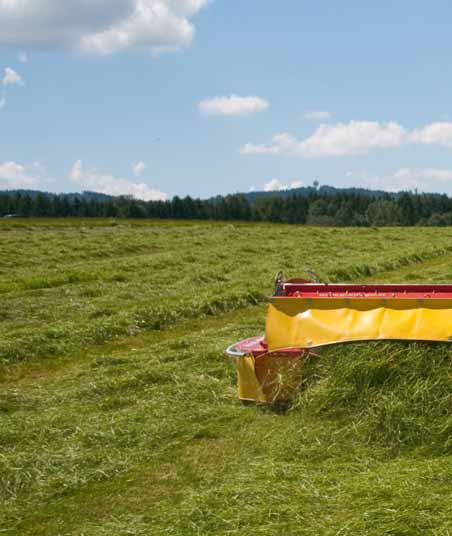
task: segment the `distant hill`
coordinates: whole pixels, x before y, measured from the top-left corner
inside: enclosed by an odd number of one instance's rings
[[[284,190],[264,191],[255,191],[242,194],[251,202],[255,202],[259,198],[265,198],[276,197],[287,198],[293,196],[307,197],[314,194],[325,196],[334,196],[342,193],[350,195],[354,195],[377,198],[387,196],[389,193],[382,190],[375,190],[353,187],[341,188],[325,185],[316,189],[313,186],[296,188]],[[390,193],[390,195],[396,197],[401,193]]]
[[[13,190],[0,190],[0,194],[17,194],[26,195],[33,199],[34,199],[39,195],[44,195],[50,197],[56,197],[54,196],[64,197],[70,200],[76,199],[85,200],[105,201],[107,200],[114,199],[114,196],[109,195],[101,193],[90,191],[84,191],[80,193],[75,192],[73,193],[63,193],[57,194],[53,193],[27,189],[15,189]]]
[[[254,203],[257,199],[264,198],[273,198],[277,197],[285,199],[295,196],[300,197],[308,197],[314,195],[324,197],[334,197],[339,194],[344,194],[348,196],[357,196],[369,198],[374,198],[390,197],[396,199],[406,192],[391,192],[354,187],[347,187],[343,188],[326,185],[323,185],[317,188],[313,186],[303,187],[284,190],[262,191],[255,191],[238,194],[244,196],[250,203]],[[84,191],[80,193],[55,193],[24,189],[16,189],[12,190],[0,190],[0,194],[7,194],[12,195],[17,194],[26,195],[34,199],[39,195],[44,195],[51,198],[56,197],[65,198],[70,201],[76,199],[88,201],[96,201],[100,202],[117,199],[120,197],[126,198],[131,196],[115,196],[92,191]],[[217,202],[222,200],[226,196],[218,195],[205,201]],[[429,193],[428,195],[434,197],[439,197],[445,195],[437,193]]]

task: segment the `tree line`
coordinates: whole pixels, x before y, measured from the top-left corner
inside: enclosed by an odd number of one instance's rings
[[[234,220],[264,222],[273,222],[327,226],[411,226],[416,225],[439,226],[452,225],[452,199],[446,195],[411,192],[367,194],[337,190],[333,193],[310,187],[307,193],[281,196],[260,197],[249,199],[246,194],[238,194],[222,196],[207,200],[175,197],[167,201],[143,201],[128,197],[113,197],[94,194],[61,194],[14,192],[0,192],[0,217],[80,217],[182,219],[219,220],[226,221]]]

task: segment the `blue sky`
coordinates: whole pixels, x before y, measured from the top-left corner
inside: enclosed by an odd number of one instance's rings
[[[201,197],[254,189],[276,189],[318,182],[338,186],[361,186],[386,189],[414,189],[452,193],[452,38],[450,30],[452,3],[442,0],[429,3],[412,0],[372,2],[353,1],[255,0],[64,0],[0,0],[0,188],[28,187],[59,192],[88,189],[153,199],[188,194]]]

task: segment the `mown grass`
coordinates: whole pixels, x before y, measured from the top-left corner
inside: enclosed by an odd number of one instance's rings
[[[303,387],[287,412],[237,402],[234,366],[221,354],[228,343],[263,331],[265,297],[271,292],[271,278],[278,267],[295,276],[307,265],[331,280],[342,277],[391,281],[446,281],[451,279],[450,230],[424,229],[345,230],[263,225],[145,223],[60,221],[1,222],[0,296],[0,345],[3,364],[0,380],[0,530],[9,535],[224,535],[284,534],[447,535],[452,533],[450,491],[452,480],[452,398],[450,392],[452,348],[446,345],[411,343],[363,343],[323,348],[321,358],[305,362]]]
[[[275,272],[283,267],[288,276],[298,275],[306,266],[316,270],[324,280],[337,281],[374,276],[380,272],[419,264],[426,261],[449,258],[452,253],[452,231],[432,229],[326,229],[279,225],[222,224],[154,222],[118,222],[110,220],[14,220],[11,224],[0,221],[0,360],[11,363],[38,358],[46,358],[77,350],[88,345],[105,343],[114,337],[133,335],[142,331],[157,330],[180,321],[205,315],[214,315],[265,301]]]

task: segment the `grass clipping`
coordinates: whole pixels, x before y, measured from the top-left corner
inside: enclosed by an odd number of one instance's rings
[[[440,343],[398,342],[361,342],[325,347],[322,351],[321,358],[307,360],[303,370],[303,388],[294,401],[292,411],[301,410],[307,415],[318,419],[331,421],[335,428],[339,425],[345,433],[356,435],[356,439],[391,452],[395,455],[407,450],[420,450],[424,454],[442,455],[452,453],[452,404],[451,381],[452,346]]]

